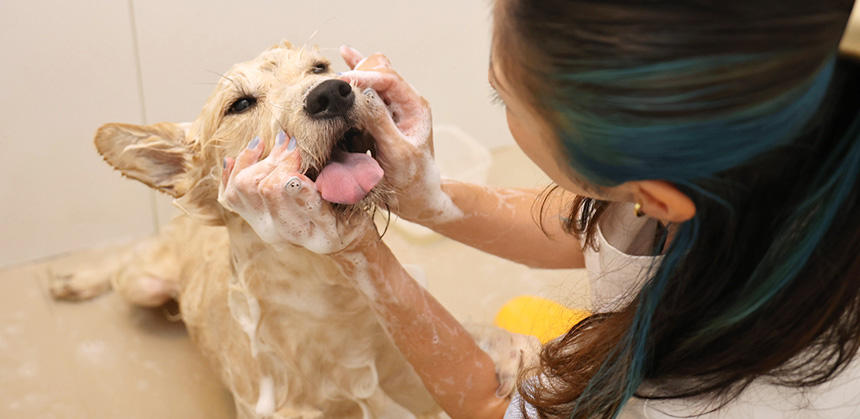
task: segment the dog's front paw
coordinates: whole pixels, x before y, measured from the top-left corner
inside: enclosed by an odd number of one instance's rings
[[[53,299],[71,301],[81,301],[91,299],[107,292],[111,289],[110,278],[102,272],[94,271],[81,271],[76,273],[59,273],[49,272],[49,291]]]
[[[541,348],[540,342],[534,337],[513,333],[497,327],[482,325],[466,325],[467,329],[481,349],[488,354],[494,363],[499,384],[496,395],[500,397],[509,397],[516,388],[516,384],[521,371],[536,366],[539,361],[539,355]]]

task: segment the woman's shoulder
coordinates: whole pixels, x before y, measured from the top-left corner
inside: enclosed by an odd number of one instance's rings
[[[690,417],[708,419],[780,418],[785,417],[816,419],[844,419],[860,417],[860,359],[857,359],[832,380],[819,386],[803,389],[790,388],[774,384],[761,380],[754,382],[736,398],[717,410],[714,403],[697,399],[649,400],[633,398],[627,402],[618,419],[675,419],[679,417]],[[523,400],[519,393],[515,392],[503,419],[532,419],[538,417],[535,408]]]
[[[503,419],[526,419],[537,418],[538,416],[534,407],[523,400],[521,396],[518,392],[515,392],[506,411]],[[523,414],[523,410],[525,410],[525,415]]]
[[[716,411],[711,411],[717,406],[701,401],[684,399],[670,400],[650,400],[634,399],[630,401],[625,409],[627,416],[619,416],[623,418],[672,419],[679,417],[692,417],[709,419],[774,418],[789,417],[815,419],[844,419],[860,417],[860,360],[855,360],[840,374],[830,381],[818,386],[802,389],[780,386],[761,379],[754,382],[749,386],[735,399]]]
[[[600,219],[597,227],[595,240],[597,247],[584,249],[585,264],[590,278],[592,309],[597,312],[602,312],[629,302],[638,291],[646,276],[655,263],[659,263],[661,257],[653,255],[655,238],[658,226],[656,220],[634,216],[633,204],[613,204],[606,208],[605,216]]]

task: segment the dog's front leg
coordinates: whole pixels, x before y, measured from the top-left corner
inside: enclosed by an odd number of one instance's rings
[[[94,266],[74,272],[55,272],[49,268],[49,289],[52,297],[59,300],[74,301],[83,301],[99,296],[111,289],[111,277],[118,271],[122,261],[129,259],[128,254],[130,250],[124,249],[111,257],[98,263]]]
[[[497,391],[497,397],[509,397],[515,391],[519,373],[538,364],[541,347],[540,342],[534,337],[513,333],[495,326],[472,324],[464,324],[466,328],[475,340],[480,348],[489,355],[495,364],[497,377],[499,381],[499,387]]]

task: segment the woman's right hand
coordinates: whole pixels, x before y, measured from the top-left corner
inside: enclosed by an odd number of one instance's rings
[[[340,54],[352,70],[341,75],[341,79],[356,85],[360,88],[375,90],[383,103],[373,109],[372,119],[366,128],[376,140],[377,157],[385,173],[385,179],[394,192],[394,201],[390,208],[402,218],[424,224],[444,222],[461,217],[462,213],[442,190],[440,175],[434,160],[431,111],[428,102],[392,68],[389,59],[380,53],[365,58],[355,49],[343,46]]]

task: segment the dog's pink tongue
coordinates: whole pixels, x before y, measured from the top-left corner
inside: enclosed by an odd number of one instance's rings
[[[375,159],[365,153],[352,153],[336,150],[332,157],[332,161],[322,169],[316,181],[317,189],[325,200],[334,203],[352,205],[362,200],[380,181],[384,174],[383,170]]]

